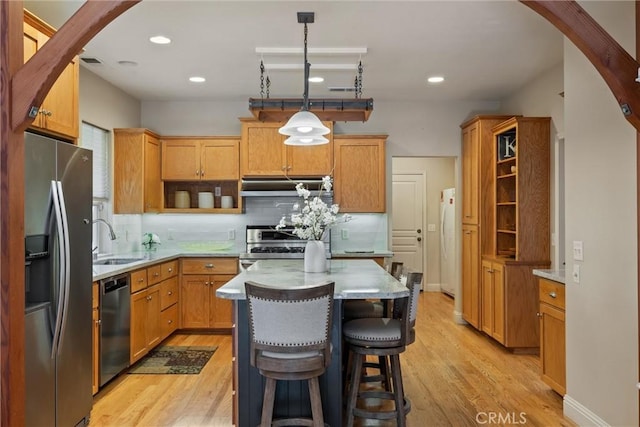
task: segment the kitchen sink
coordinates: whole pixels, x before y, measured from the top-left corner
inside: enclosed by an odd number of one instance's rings
[[[93,261],[94,266],[95,265],[122,265],[131,263],[144,260],[144,258],[111,258],[107,259],[97,260]]]

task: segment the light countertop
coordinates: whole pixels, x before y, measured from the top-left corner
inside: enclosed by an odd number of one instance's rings
[[[307,287],[331,281],[335,282],[334,297],[338,299],[383,298],[394,298],[408,296],[408,288],[388,273],[373,260],[328,260],[329,268],[326,273],[304,273],[303,268],[303,259],[298,260],[260,260],[225,284],[216,291],[216,296],[226,299],[245,299],[244,283],[249,280],[265,285],[283,288]]]
[[[565,270],[563,269],[558,270],[548,269],[534,269],[533,274],[539,277],[542,277],[565,285]]]
[[[382,257],[389,258],[393,256],[393,252],[387,251],[356,251],[358,250],[350,251],[332,251],[331,254],[332,257],[350,258],[363,258]]]
[[[160,249],[153,252],[137,252],[124,254],[111,255],[105,258],[139,258],[140,260],[125,264],[117,265],[93,265],[93,282],[105,278],[132,271],[162,262],[184,257],[239,257],[240,254],[236,252],[220,251],[190,251],[166,249]]]

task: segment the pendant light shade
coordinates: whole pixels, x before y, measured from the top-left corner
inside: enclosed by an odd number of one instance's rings
[[[329,141],[328,139],[321,135],[314,136],[310,136],[291,136],[284,141],[284,145],[305,146],[309,146],[320,145],[328,143]]]
[[[298,136],[302,137],[326,135],[330,132],[330,129],[324,125],[316,115],[306,110],[301,110],[293,115],[284,126],[279,129],[280,134],[291,136]]]
[[[279,133],[290,136],[285,142],[286,145],[298,145],[302,146],[311,145],[318,145],[328,143],[328,139],[321,136],[329,133],[330,129],[324,125],[316,115],[309,111],[308,88],[308,84],[310,65],[307,59],[307,24],[314,22],[314,12],[298,12],[298,22],[304,24],[304,84],[303,105],[301,110],[293,115],[284,126],[279,129]]]

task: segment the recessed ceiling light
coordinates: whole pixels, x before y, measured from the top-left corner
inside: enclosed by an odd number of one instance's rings
[[[121,60],[117,62],[117,63],[122,66],[131,66],[129,67],[137,66],[138,64],[137,62],[128,60]]]
[[[440,83],[444,81],[444,77],[440,76],[433,76],[431,77],[430,77],[426,80],[430,83]]]
[[[196,83],[201,83],[206,81],[207,80],[203,77],[198,76],[194,76],[189,78],[189,81]]]
[[[167,44],[171,43],[171,39],[165,36],[159,35],[155,36],[151,36],[149,40],[153,43],[158,44]]]
[[[315,76],[313,77],[309,77],[309,82],[316,83],[320,83],[324,81],[324,78],[319,76]]]

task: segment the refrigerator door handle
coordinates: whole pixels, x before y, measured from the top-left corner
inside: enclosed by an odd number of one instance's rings
[[[61,344],[63,340],[68,320],[67,321],[70,290],[70,250],[69,227],[63,188],[61,182],[57,180],[58,194],[61,211],[62,225],[64,236],[64,254],[61,258],[61,264],[63,264],[65,273],[63,285],[64,287],[64,298],[60,334],[57,347],[59,355],[61,351]]]
[[[445,213],[446,207],[445,203],[441,203],[441,218],[440,235],[441,251],[445,259],[447,258],[447,254],[446,247],[444,240],[445,218]]]
[[[60,263],[59,268],[59,279],[57,284],[58,288],[58,296],[51,352],[51,359],[55,358],[58,348],[60,333],[62,325],[62,312],[64,308],[65,290],[66,289],[64,285],[66,276],[65,268],[65,264],[62,259],[65,255],[66,247],[63,226],[63,222],[58,187],[56,181],[51,181],[51,192],[56,221],[56,226],[58,237],[58,247]]]

